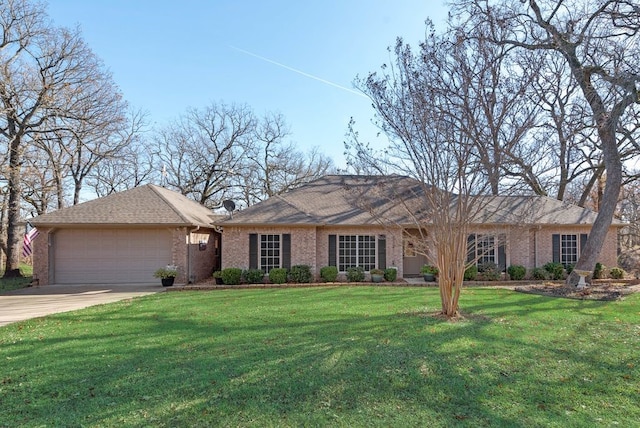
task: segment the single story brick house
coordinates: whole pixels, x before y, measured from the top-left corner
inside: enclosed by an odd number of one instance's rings
[[[216,217],[211,210],[175,192],[153,185],[146,185],[41,215],[30,221],[40,232],[33,243],[34,277],[40,285],[53,284],[82,284],[159,283],[152,275],[158,268],[168,265],[178,266],[177,283],[195,282],[210,277],[220,264],[220,235],[214,228],[213,223]]]
[[[397,200],[398,189],[415,188],[416,181],[402,176],[366,176],[328,175],[281,195],[274,196],[216,223],[222,230],[222,267],[258,268],[267,272],[272,268],[307,264],[317,276],[322,266],[335,265],[343,274],[349,266],[362,266],[366,272],[374,268],[396,267],[400,278],[418,275],[427,258],[419,250],[421,231],[411,219],[409,204]],[[468,244],[480,262],[493,262],[503,268],[515,263],[530,268],[539,267],[549,262],[558,262],[568,265],[576,262],[597,214],[593,211],[550,198],[538,196],[479,197],[476,201],[483,208],[476,213],[477,222],[472,225]],[[614,221],[603,245],[599,261],[608,266],[617,266],[617,234],[623,223]]]
[[[351,266],[361,266],[367,271],[376,268],[396,267],[399,278],[419,275],[421,266],[429,262],[420,249],[423,233],[413,221],[409,203],[400,203],[397,197],[399,190],[415,188],[417,182],[402,176],[372,176],[328,175],[281,195],[277,195],[230,216],[217,216],[209,209],[175,192],[153,185],[142,186],[39,216],[30,221],[40,230],[33,244],[34,276],[40,284],[83,284],[156,283],[153,272],[160,267],[170,264],[178,266],[177,283],[196,282],[210,277],[214,270],[227,267],[270,269],[305,264],[317,275],[323,266],[334,265],[343,273]],[[596,216],[595,212],[546,197],[531,196],[481,198],[474,201],[484,208],[476,213],[477,222],[470,227],[469,246],[480,262],[494,262],[502,268],[516,263],[531,269],[555,261],[568,265],[576,262]],[[608,267],[617,265],[617,234],[623,223],[613,222],[599,258]]]

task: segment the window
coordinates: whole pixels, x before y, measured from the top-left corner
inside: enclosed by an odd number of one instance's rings
[[[270,270],[274,268],[279,268],[281,265],[281,235],[266,234],[268,235],[260,235],[260,267],[265,273],[269,273]]]
[[[479,235],[476,240],[477,248],[476,246],[477,254],[477,264],[493,263],[497,265],[496,251],[495,242],[495,237],[487,235]]]
[[[566,268],[571,265],[575,265],[586,243],[588,236],[587,234],[552,234],[552,261],[555,263],[561,263]]]
[[[291,266],[291,234],[266,234],[250,233],[248,237],[249,239],[249,269],[260,269],[267,273],[274,268],[285,268],[289,269]]]
[[[338,238],[338,267],[339,271],[345,271],[349,268],[354,267],[362,267],[366,272],[375,268],[376,258],[376,241],[375,236],[359,235],[340,235]]]
[[[488,263],[493,263],[502,271],[506,269],[506,235],[502,234],[492,235],[472,234],[467,237],[468,262],[472,262],[475,260],[477,266]]]
[[[566,235],[562,234],[560,238],[560,261],[565,267],[571,265],[576,265],[578,258],[578,242],[577,235]]]

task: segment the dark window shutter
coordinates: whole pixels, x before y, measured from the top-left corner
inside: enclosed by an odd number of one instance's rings
[[[501,241],[498,247],[498,266],[500,271],[505,271],[506,269],[506,247],[505,242],[500,239]]]
[[[287,269],[291,269],[291,234],[282,234],[282,267]]]
[[[337,239],[336,235],[329,235],[328,239],[329,243],[328,256],[328,265],[331,266],[337,266]]]
[[[558,234],[553,234],[552,237],[552,262],[556,263],[560,263],[560,235]]]
[[[386,237],[380,236],[378,239],[378,249],[377,247],[378,255],[378,269],[386,269]]]
[[[580,255],[582,254],[583,250],[586,245],[587,239],[588,239],[588,235],[586,234],[580,234]]]
[[[470,234],[467,238],[467,263],[475,262],[477,260],[475,244],[476,235],[474,234]]]
[[[258,235],[254,233],[249,234],[249,269],[258,269]]]

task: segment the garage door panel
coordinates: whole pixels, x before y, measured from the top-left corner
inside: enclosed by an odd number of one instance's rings
[[[171,232],[166,229],[131,230],[117,229],[95,230],[91,229],[58,230],[54,238],[54,282],[63,284],[104,283],[146,283],[158,281],[153,276],[153,272],[159,267],[171,262]]]

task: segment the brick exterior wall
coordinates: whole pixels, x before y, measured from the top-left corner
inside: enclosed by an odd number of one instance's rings
[[[218,254],[220,242],[220,235],[212,230],[206,230],[202,229],[191,233],[189,247],[191,270],[191,278],[188,279],[192,282],[197,282],[206,279],[211,278],[213,271],[218,269]]]
[[[398,268],[398,277],[402,277],[402,239],[400,230],[391,230],[380,227],[308,227],[248,227],[226,226],[222,235],[222,268],[235,267],[246,269],[249,265],[249,237],[250,233],[265,234],[291,234],[291,265],[305,264],[310,266],[313,273],[318,277],[320,269],[328,264],[328,238],[329,234],[344,235],[386,235],[386,245],[387,267],[394,266]]]
[[[328,265],[328,253],[329,235],[376,235],[376,241],[379,235],[386,235],[386,257],[387,267],[396,267],[398,271],[398,278],[402,278],[403,274],[403,270],[402,255],[403,251],[402,244],[402,233],[400,229],[388,229],[381,226],[368,226],[366,227],[333,227],[319,228],[317,236],[316,252],[318,256],[318,274],[321,267]]]
[[[222,268],[235,267],[245,269],[249,268],[249,236],[251,233],[264,234],[291,234],[291,265],[296,265],[305,264],[311,266],[312,272],[316,271],[318,265],[316,255],[316,231],[315,227],[230,227],[226,226],[222,234]]]
[[[38,235],[35,239],[32,245],[33,253],[32,252],[33,264],[33,274],[34,282],[40,285],[45,285],[49,284],[49,245],[48,247],[50,228],[38,228]]]
[[[556,227],[544,227],[535,231],[536,245],[532,257],[536,262],[536,266],[540,267],[549,262],[553,262],[552,245],[552,234],[589,234],[591,226],[558,226]],[[606,266],[611,267],[617,266],[617,258],[618,232],[616,228],[611,228],[607,234],[598,261]]]

